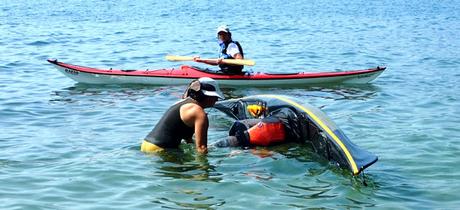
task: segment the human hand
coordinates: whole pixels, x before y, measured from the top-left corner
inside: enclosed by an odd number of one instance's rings
[[[207,154],[208,153],[208,149],[207,146],[203,145],[196,147],[197,152],[199,152],[201,154]]]

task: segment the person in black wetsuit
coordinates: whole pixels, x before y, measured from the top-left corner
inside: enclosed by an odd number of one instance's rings
[[[225,74],[242,74],[243,65],[231,65],[222,63],[222,59],[244,59],[244,55],[243,50],[239,42],[232,40],[230,29],[226,25],[218,26],[217,32],[217,36],[219,41],[220,50],[219,51],[219,59],[215,62],[200,60],[200,57],[195,57],[194,61],[204,63],[212,65],[219,65],[220,69]]]
[[[224,100],[224,97],[216,81],[210,78],[205,77],[193,81],[185,91],[183,99],[170,107],[153,129],[145,138],[141,146],[141,151],[146,152],[156,152],[164,150],[166,148],[178,148],[182,140],[185,140],[188,144],[193,142],[192,137],[195,133],[195,140],[196,150],[201,153],[207,153],[207,142],[208,120],[207,114],[204,111],[205,108],[212,107],[219,98]]]

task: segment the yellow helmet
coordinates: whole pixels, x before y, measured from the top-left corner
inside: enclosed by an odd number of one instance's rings
[[[252,104],[247,106],[247,110],[253,117],[257,118],[264,114],[266,111],[266,107],[260,104]]]

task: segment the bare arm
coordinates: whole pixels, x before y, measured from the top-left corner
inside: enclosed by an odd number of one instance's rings
[[[181,109],[181,118],[187,126],[194,128],[196,150],[201,153],[207,153],[207,138],[208,124],[208,120],[207,116],[202,107],[195,104],[190,103],[182,106]],[[187,139],[186,142],[191,143]]]
[[[197,151],[201,153],[207,153],[207,133],[209,124],[208,119],[206,115],[203,110],[203,112],[197,114],[195,121],[195,142]]]
[[[231,56],[234,59],[244,59],[244,58],[237,44],[232,43],[230,44],[229,45],[227,49],[227,54]]]
[[[239,53],[236,54],[232,57],[235,59],[244,59],[242,55]]]
[[[210,65],[216,65],[220,64],[218,62],[218,60],[200,59],[202,58],[199,57],[194,57],[194,61],[197,62],[204,63]]]

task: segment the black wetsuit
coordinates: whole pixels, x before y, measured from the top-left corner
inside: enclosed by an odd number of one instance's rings
[[[194,128],[188,127],[182,120],[180,116],[180,107],[185,104],[190,103],[194,100],[190,98],[186,98],[170,107],[163,116],[153,129],[145,138],[145,140],[158,146],[162,148],[177,148],[180,144],[182,139],[189,139],[193,136],[194,132]]]

